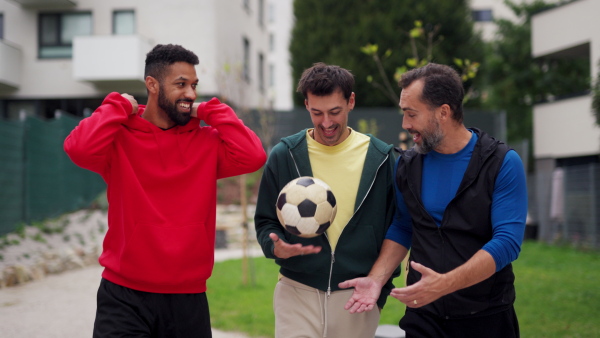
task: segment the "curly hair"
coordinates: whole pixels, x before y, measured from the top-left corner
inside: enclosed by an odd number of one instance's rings
[[[177,62],[185,62],[194,65],[199,65],[199,58],[192,52],[179,45],[169,44],[166,45],[158,44],[146,55],[144,77],[150,76],[155,78],[161,82],[167,68],[167,67]]]
[[[458,73],[452,68],[446,65],[430,63],[422,67],[410,70],[402,75],[399,84],[403,90],[416,80],[422,79],[424,84],[420,99],[431,107],[438,107],[444,104],[448,104],[453,112],[452,118],[461,123],[463,122],[463,108],[464,90],[462,81]]]
[[[324,96],[332,94],[336,90],[341,90],[343,95],[346,100],[349,100],[352,93],[352,89],[354,84],[354,77],[350,71],[335,65],[326,65],[325,63],[319,62],[304,71],[302,75],[297,88],[297,92],[302,93],[305,99],[306,99],[309,92],[314,95],[319,96]]]

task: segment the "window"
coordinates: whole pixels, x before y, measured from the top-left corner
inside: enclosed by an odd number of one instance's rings
[[[275,50],[275,35],[272,33],[270,33],[269,36],[269,50],[270,52],[274,52]]]
[[[265,89],[265,85],[264,68],[265,70],[264,63],[264,55],[261,53],[258,54],[258,81],[259,91],[263,94]]]
[[[473,10],[472,13],[472,17],[475,22],[492,22],[493,20],[493,14],[491,9],[487,10]]]
[[[0,13],[0,39],[1,41],[4,37],[4,33],[3,35],[4,31],[3,33],[4,28],[3,13]]]
[[[246,82],[250,83],[250,42],[247,38],[243,38],[243,78]]]
[[[91,13],[77,12],[79,13],[41,13],[39,16],[39,58],[72,58],[72,41],[75,36],[80,36],[91,35],[92,31],[92,22]]]
[[[275,23],[275,13],[276,7],[275,9],[275,4],[271,3],[269,3],[268,8],[268,17],[269,23]]]
[[[135,12],[132,10],[118,10],[113,12],[113,35],[131,35],[136,33],[135,24]]]
[[[274,64],[270,64],[269,67],[269,87],[275,87],[275,66]]]
[[[258,0],[258,22],[260,27],[264,27],[264,0]]]

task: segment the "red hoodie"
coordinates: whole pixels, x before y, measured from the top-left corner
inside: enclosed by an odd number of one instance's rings
[[[198,106],[198,118],[192,118],[188,124],[163,130],[141,117],[145,107],[141,105],[137,114],[131,115],[132,104],[118,93],[111,93],[91,116],[81,121],[65,140],[64,149],[74,163],[101,175],[107,184],[107,198],[109,203],[108,228],[99,262],[105,268],[102,276],[111,282],[136,290],[158,293],[198,293],[206,291],[206,281],[211,275],[214,262],[216,208],[216,179],[257,171],[265,162],[266,155],[258,137],[239,120],[232,109],[215,98]],[[204,120],[210,126],[200,126],[200,120]]]

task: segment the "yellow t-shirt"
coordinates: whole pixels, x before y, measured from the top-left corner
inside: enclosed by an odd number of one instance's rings
[[[341,143],[334,146],[326,146],[319,143],[310,136],[312,129],[308,130],[306,135],[310,162],[312,168],[313,176],[322,180],[329,185],[336,199],[337,205],[337,213],[334,221],[326,232],[328,239],[334,251],[341,234],[346,225],[354,214],[355,204],[359,185],[370,140],[368,136],[350,129],[349,137]]]

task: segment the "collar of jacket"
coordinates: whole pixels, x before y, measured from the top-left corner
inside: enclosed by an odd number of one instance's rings
[[[376,177],[378,170],[389,156],[392,156],[392,151],[393,146],[385,143],[369,134],[366,134],[370,139],[369,145],[366,156],[363,171],[359,185],[357,196],[357,201],[362,201],[369,190]],[[313,176],[308,153],[308,147],[306,137],[306,128],[296,134],[286,137],[281,140],[287,146],[298,171],[299,176]],[[359,207],[360,203],[355,203],[355,208]]]

